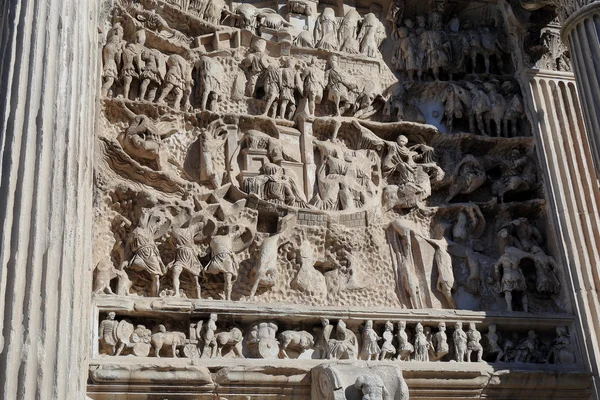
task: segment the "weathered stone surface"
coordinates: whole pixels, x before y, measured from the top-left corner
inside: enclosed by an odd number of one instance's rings
[[[81,6],[65,2],[3,4],[1,85],[5,88],[0,193],[4,206],[0,297],[6,301],[0,320],[0,384],[7,399],[85,397],[96,399],[288,398],[297,399],[520,398],[587,398],[598,386],[596,227],[598,197],[570,71],[572,56],[593,151],[594,59],[594,42],[585,35],[595,6],[576,2],[540,9],[545,3],[523,3],[529,12],[509,2],[384,0],[376,2],[173,0],[115,0]],[[556,11],[564,23],[569,50],[560,42]]]

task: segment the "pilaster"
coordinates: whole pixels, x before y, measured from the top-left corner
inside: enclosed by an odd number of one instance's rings
[[[0,37],[0,185],[0,390],[3,399],[84,399],[89,342],[89,308],[91,283],[92,153],[98,77],[96,1],[61,0],[41,1],[16,0],[3,3],[3,22]]]
[[[580,96],[584,119],[587,130],[593,158],[597,172],[600,168],[600,116],[597,111],[597,105],[600,98],[600,38],[596,30],[600,27],[600,1],[585,5],[573,12],[572,8],[579,2],[572,2],[576,4],[566,4],[558,7],[559,13],[568,18],[563,22],[562,37],[569,47],[578,89]]]
[[[529,85],[528,101],[534,126],[538,155],[544,175],[548,211],[554,230],[557,246],[562,247],[563,259],[568,274],[581,337],[584,362],[592,373],[597,397],[599,393],[600,347],[600,302],[598,297],[600,254],[598,248],[600,225],[600,192],[595,178],[591,146],[586,135],[579,99],[573,74],[553,71],[526,70],[523,78]]]

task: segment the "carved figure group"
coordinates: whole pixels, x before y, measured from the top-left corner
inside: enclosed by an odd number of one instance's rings
[[[163,348],[169,348],[168,356],[213,359],[228,357],[243,358],[247,355],[253,358],[273,358],[354,359],[360,354],[362,360],[381,361],[389,359],[400,361],[449,361],[450,348],[444,322],[438,323],[438,331],[433,335],[431,326],[423,326],[420,322],[414,325],[414,346],[409,342],[404,321],[398,323],[398,352],[392,344],[394,325],[389,321],[385,322],[382,338],[376,333],[373,321],[366,321],[362,333],[363,338],[360,353],[356,335],[340,319],[334,327],[327,319],[322,319],[321,327],[317,331],[317,341],[309,331],[285,330],[277,336],[278,324],[274,321],[263,321],[249,324],[245,341],[244,330],[234,326],[228,330],[217,326],[218,318],[216,314],[210,314],[208,320],[190,324],[189,337],[183,332],[168,330],[164,324],[157,325],[153,333],[143,325],[134,326],[126,319],[117,320],[115,312],[109,312],[104,320],[100,321],[98,337],[100,343],[99,352],[111,356],[130,354],[142,357],[164,355]],[[496,324],[490,324],[481,344],[482,336],[472,321],[467,332],[463,331],[461,322],[455,322],[452,336],[453,360],[460,362],[476,361],[538,363],[572,364],[575,360],[572,344],[566,326],[556,326],[556,337],[551,341],[545,340],[532,329],[522,339],[517,332],[503,338],[497,333]]]
[[[327,6],[316,20],[314,31],[314,42],[316,48],[331,51],[340,51],[352,54],[361,54],[367,57],[372,58],[380,57],[379,49],[386,35],[384,26],[374,13],[368,13],[363,17],[354,9],[349,9],[343,17],[336,17],[334,9]]]
[[[234,4],[230,12],[224,1],[170,1],[142,0],[126,7],[119,4],[102,53],[102,88],[103,104],[107,124],[119,127],[103,135],[103,143],[115,144],[124,167],[109,165],[117,185],[138,194],[140,201],[164,205],[173,214],[161,230],[144,216],[133,222],[115,242],[112,253],[96,266],[95,294],[201,298],[222,285],[223,301],[239,297],[237,287],[248,288],[249,300],[264,296],[263,289],[281,285],[282,265],[300,265],[284,288],[325,300],[345,290],[370,292],[369,277],[360,273],[365,255],[358,256],[352,243],[335,244],[338,227],[362,226],[377,250],[388,245],[391,257],[386,276],[394,285],[403,308],[459,308],[469,295],[486,305],[485,291],[497,292],[493,308],[505,301],[507,311],[528,311],[544,301],[560,302],[561,270],[537,228],[515,215],[538,206],[520,200],[538,194],[539,184],[529,139],[495,140],[519,134],[524,126],[524,105],[516,80],[500,75],[514,72],[502,64],[507,55],[500,23],[484,17],[477,26],[453,16],[446,25],[440,10],[404,19],[399,1],[394,3],[392,65],[409,80],[396,83],[379,56],[386,34],[375,5],[368,12],[350,7],[340,16],[340,9],[322,5],[320,14],[312,16],[316,4],[301,0],[288,1],[289,16],[251,3]],[[468,330],[431,320],[410,326],[367,321],[362,329],[323,320],[323,332],[288,329],[278,335],[278,324],[262,320],[249,330],[250,352],[257,357],[314,357],[324,359],[407,360],[428,361],[481,361],[483,356],[527,362],[544,358],[532,349],[540,346],[533,334],[511,344],[492,329],[484,339],[471,322]],[[242,328],[219,329],[215,315],[199,328],[197,340],[174,334],[167,321],[144,338],[154,355],[179,355],[191,339],[201,344],[195,351],[209,358],[222,357],[230,347],[235,357],[244,357]],[[289,252],[281,249],[285,232],[272,226],[272,215],[297,214],[323,228],[326,245],[321,246],[300,221],[294,228]],[[133,351],[129,335],[117,334],[118,324],[109,316],[101,325],[102,346],[111,354]],[[515,219],[499,226],[498,236],[475,233],[484,213],[486,217],[500,210]],[[233,201],[241,198],[253,204],[243,209],[260,215],[261,223],[226,219]],[[219,214],[219,222],[205,220],[202,228],[177,221],[177,212]],[[443,120],[449,134],[467,127],[470,133],[497,137],[493,139],[461,135],[438,137],[438,132],[421,124]],[[166,194],[151,181],[172,173],[186,183]],[[569,336],[561,330],[551,360],[568,360]],[[114,202],[110,211],[137,218],[140,210],[135,201]],[[385,101],[389,118],[418,123],[388,123],[385,117],[359,122]],[[491,247],[489,242],[478,247],[474,240],[495,240],[499,247],[494,263],[478,262]],[[293,33],[305,30],[295,40],[316,50],[289,49]],[[482,206],[478,213],[458,204],[469,200]],[[438,225],[436,213],[452,213],[452,220]],[[465,263],[470,275],[455,274],[456,262]],[[188,12],[189,24],[175,23],[176,16]],[[231,30],[214,30],[228,20]],[[304,27],[290,21],[302,15]],[[120,252],[124,255],[116,262],[106,262]],[[353,235],[342,231],[340,243]],[[204,112],[189,114],[194,106]]]
[[[477,28],[473,28],[471,21],[467,19],[461,23],[457,17],[453,17],[445,30],[442,15],[439,11],[433,11],[428,16],[420,15],[415,16],[416,23],[411,19],[407,18],[401,21],[395,16],[393,29],[394,49],[392,61],[398,71],[405,72],[409,80],[414,80],[415,72],[419,80],[430,72],[435,81],[440,80],[440,73],[444,71],[450,78],[457,73],[490,73],[492,65],[497,73],[502,74],[504,66],[504,58],[507,54],[504,36],[496,26],[494,20],[482,21]],[[484,65],[480,67],[478,60],[479,56],[483,61]],[[490,61],[494,58],[494,64]]]
[[[528,312],[528,301],[526,280],[521,267],[522,260],[528,260],[533,264],[534,270],[533,278],[535,282],[535,291],[538,295],[551,296],[559,294],[561,286],[558,273],[558,265],[553,257],[545,254],[544,250],[540,247],[543,239],[542,235],[538,228],[523,217],[511,221],[503,225],[497,234],[499,250],[502,254],[494,266],[494,276],[488,279],[489,283],[496,284],[496,288],[504,294],[508,312],[513,310],[513,292],[519,292],[521,296],[522,307],[523,311]]]

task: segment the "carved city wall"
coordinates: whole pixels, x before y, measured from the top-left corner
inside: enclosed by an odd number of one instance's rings
[[[107,6],[100,106],[95,140],[94,225],[94,345],[90,370],[89,395],[96,400],[137,389],[158,396],[173,384],[175,399],[190,391],[196,396],[301,398],[325,399],[407,397],[409,392],[434,398],[447,395],[458,380],[475,395],[494,394],[492,386],[527,387],[533,378],[557,374],[553,393],[587,393],[571,303],[570,281],[548,217],[545,187],[533,136],[537,124],[526,104],[520,72],[527,67],[568,70],[568,54],[556,39],[556,29],[542,12],[524,17],[508,5],[483,2],[357,2],[353,5],[302,0],[260,2],[117,0]],[[418,386],[419,379],[440,379],[440,364],[453,371],[437,395]],[[497,369],[509,370],[512,378],[500,378]]]

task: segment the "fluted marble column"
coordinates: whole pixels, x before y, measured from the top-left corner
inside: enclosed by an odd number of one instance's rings
[[[580,360],[592,374],[595,396],[600,398],[600,300],[599,295],[600,281],[600,192],[595,177],[590,145],[585,132],[578,95],[574,82],[573,74],[553,71],[526,70],[522,76],[528,85],[527,99],[533,122],[539,161],[544,177],[549,216],[556,244],[561,250],[561,263],[566,267],[568,282],[563,282],[572,294],[574,310],[578,316],[578,332],[571,332],[577,339],[582,351]]]
[[[89,314],[91,275],[92,169],[94,125],[98,83],[97,0],[9,0],[0,3],[0,208],[0,396],[3,400],[38,399],[75,400],[84,399],[90,336]]]
[[[578,90],[580,95],[584,118],[596,169],[596,173],[600,176],[600,55],[600,1],[580,0],[559,0],[557,4],[557,9],[563,21],[562,38],[569,48]]]

